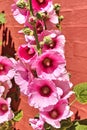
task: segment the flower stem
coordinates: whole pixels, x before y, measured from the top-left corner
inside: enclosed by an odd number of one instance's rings
[[[42,52],[41,51],[41,50],[38,38],[37,32],[35,24],[33,26],[34,36],[36,41],[38,53]],[[31,16],[34,16],[34,14],[32,6],[32,0],[28,0],[28,4],[30,5],[30,10]]]
[[[30,5],[30,11],[31,15],[35,16],[34,15],[34,14],[32,6],[32,0],[28,0],[28,4]]]
[[[37,30],[36,32],[36,27],[34,25],[34,36],[36,40],[37,48],[38,52],[41,50],[40,45],[38,39]]]

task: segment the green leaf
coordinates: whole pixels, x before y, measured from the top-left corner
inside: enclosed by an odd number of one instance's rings
[[[66,130],[87,130],[87,119],[85,119],[83,120],[75,121],[71,127]]]
[[[87,102],[87,82],[83,83],[81,83],[76,85],[75,87],[74,85],[74,91],[76,95],[78,101],[84,104],[86,104]]]
[[[19,110],[15,115],[13,119],[13,120],[17,122],[21,120],[23,116],[23,111],[21,110]]]
[[[4,24],[6,21],[5,14],[4,13],[0,13],[0,24]]]
[[[46,123],[45,124],[44,126],[45,130],[67,130],[67,128],[71,127],[72,123],[73,124],[70,119],[71,118],[67,118],[69,119],[63,120],[59,123],[61,123],[61,128],[55,128],[50,125]]]
[[[60,130],[65,130],[70,127],[71,127],[72,123],[70,119],[69,118],[65,120],[62,120],[61,123],[61,128],[57,129]]]

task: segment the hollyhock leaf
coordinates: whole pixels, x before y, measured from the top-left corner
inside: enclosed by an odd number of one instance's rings
[[[84,104],[86,104],[87,102],[87,82],[83,83],[81,83],[76,85],[75,87],[74,85],[74,91],[76,95],[78,101]]]
[[[87,130],[87,119],[83,119],[85,120],[81,120],[73,122],[73,125],[69,128],[66,130]]]
[[[0,13],[0,24],[4,24],[6,22],[5,15],[4,13]]]
[[[15,115],[13,119],[13,120],[17,122],[21,120],[23,116],[23,111],[21,110],[19,110]]]
[[[64,130],[71,127],[72,123],[70,119],[70,118],[65,119],[67,120],[62,120],[61,123],[61,128],[57,129],[59,130],[63,130],[64,128]]]

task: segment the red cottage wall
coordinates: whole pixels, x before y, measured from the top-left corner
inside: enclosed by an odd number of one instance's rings
[[[62,23],[62,31],[66,38],[65,53],[67,65],[67,70],[70,72],[71,76],[71,80],[73,84],[75,84],[87,81],[87,0],[54,0],[54,2],[61,4],[61,13],[64,17],[64,19]],[[7,39],[3,42],[4,46],[3,46],[3,51],[1,45],[0,47],[1,53],[8,53],[6,52],[12,53],[12,51],[13,47],[16,51],[18,47],[21,44],[25,43],[23,36],[24,35],[18,34],[18,31],[23,27],[17,23],[14,19],[11,12],[11,5],[13,2],[13,0],[0,0],[0,12],[3,11],[6,13],[6,22],[5,26],[0,28],[0,41],[2,41],[3,34],[6,35]],[[22,120],[18,123],[17,123],[16,127],[20,130],[24,130],[24,129],[28,130],[32,130],[32,129],[28,124],[28,118],[33,117],[34,114],[35,116],[35,110],[27,105],[27,99],[26,97],[22,95],[22,99],[20,105],[20,109],[21,107],[24,111],[24,116]],[[85,118],[87,114],[86,115],[87,111],[86,112],[87,106],[85,105],[82,106],[82,105],[78,103],[77,103],[71,108],[76,112],[79,108],[79,116],[81,116],[81,118]],[[11,43],[9,47],[8,45],[9,41]],[[4,48],[5,45],[6,47],[6,51]],[[14,42],[14,47],[13,45]],[[13,52],[15,52],[14,50]]]

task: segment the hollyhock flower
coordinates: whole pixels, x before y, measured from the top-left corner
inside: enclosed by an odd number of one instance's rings
[[[33,25],[30,24],[29,21],[25,23],[25,28],[24,29],[19,31],[19,33],[21,33],[25,34],[25,38],[26,42],[31,43],[31,45],[33,41],[35,45],[35,42],[36,44],[33,30]],[[36,28],[37,32],[37,35],[40,35],[42,33],[40,32],[44,32],[42,31],[46,28],[44,28],[44,24],[43,21],[39,20],[38,19],[35,23]]]
[[[47,51],[42,54],[43,55],[38,56],[37,60],[36,61],[32,67],[32,68],[36,68],[36,71],[39,76],[43,78],[43,77],[49,79],[55,78],[54,79],[58,77],[59,77],[59,75],[65,71],[65,67],[64,69],[65,65],[65,60],[58,52],[54,51]]]
[[[19,46],[18,51],[18,55],[21,60],[25,62],[29,62],[27,63],[32,64],[35,60],[37,56],[37,53],[35,49],[33,49],[35,48],[27,44],[21,44],[23,45]]]
[[[68,101],[64,99],[63,99],[59,100],[59,101],[56,105],[52,106],[54,107],[48,106],[48,108],[45,108],[44,111],[40,111],[40,115],[43,120],[54,127],[55,128],[60,128],[61,126],[60,125],[60,121],[64,119],[66,119],[70,117],[71,117],[72,113],[73,114],[70,110],[69,106],[68,105]]]
[[[20,89],[20,91],[26,95],[27,95],[27,92],[29,84],[33,79],[33,75],[30,70],[30,65],[27,63],[23,63],[23,62],[19,60],[19,62],[18,60],[14,67],[15,71],[15,75],[14,78],[17,85],[19,85]]]
[[[74,92],[71,90],[73,85],[70,81],[68,73],[67,72],[63,74],[58,78],[54,80],[53,81],[57,87],[61,88],[63,92],[63,95],[60,97],[66,99],[70,97]]]
[[[39,79],[34,79],[32,83],[29,85],[29,89],[28,91],[29,95],[28,93],[29,99],[29,103],[30,105],[36,107],[34,108],[44,109],[42,108],[46,107],[50,105],[53,105],[57,103],[59,99],[61,94],[62,94],[62,90],[59,88],[57,86],[57,89],[55,85],[52,81],[45,79],[41,79],[37,78]]]
[[[54,26],[59,23],[58,16],[59,15],[56,15],[53,5],[54,4],[50,4],[50,7],[45,11],[46,15],[47,16],[45,20],[46,20],[46,25],[48,30],[56,27]]]
[[[37,31],[37,34],[39,34],[45,29],[44,24],[42,20],[34,20],[34,18],[33,17],[29,17],[29,20],[25,23],[25,27],[29,27],[33,32],[33,23],[34,21],[35,25]]]
[[[13,63],[10,59],[4,56],[0,56],[0,81],[2,81],[2,82],[13,78],[15,72],[13,68],[14,64]]]
[[[10,105],[11,99],[9,98],[6,100],[2,98],[0,98],[0,123],[1,123],[11,120],[14,116],[13,112],[11,110]]]
[[[4,86],[0,85],[0,98],[2,96],[5,90]]]
[[[3,81],[5,82],[0,81],[0,98],[1,96],[6,97],[7,94],[9,90],[12,86],[12,84],[10,80],[6,81]]]
[[[46,30],[42,32],[39,38],[40,41],[43,42],[42,50],[43,52],[47,50],[52,50],[53,49],[57,51],[63,55],[64,55],[64,51],[65,39],[64,35],[62,35],[60,31],[56,30],[55,31],[53,30],[47,31],[49,30]]]
[[[37,12],[41,10],[46,10],[50,7],[48,6],[52,4],[52,0],[32,0],[32,5],[33,9]]]
[[[30,124],[34,130],[45,130],[44,127],[44,121],[41,119],[35,119],[37,118],[34,119],[30,118],[29,121]]]
[[[24,7],[22,8],[17,5],[18,1],[14,1],[17,2],[11,6],[11,10],[15,19],[19,24],[23,24],[27,21],[30,14],[30,11],[28,10]],[[25,0],[25,2],[26,2],[26,1]]]

